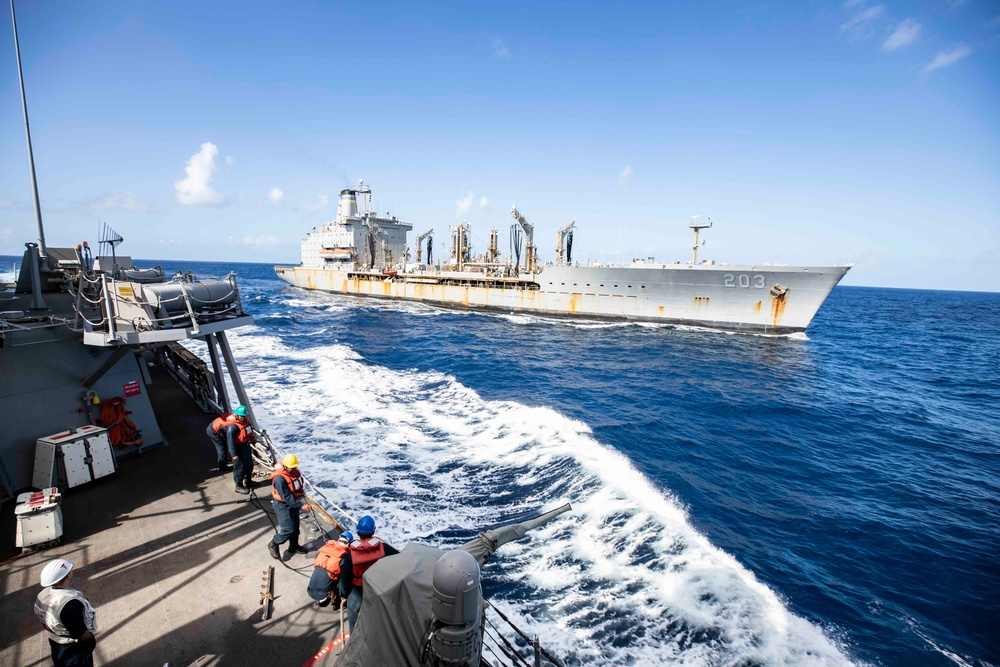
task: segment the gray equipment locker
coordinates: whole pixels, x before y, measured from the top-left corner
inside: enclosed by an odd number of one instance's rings
[[[59,433],[37,439],[33,479],[33,486],[37,488],[46,488],[62,484],[66,488],[72,488],[115,472],[116,464],[106,429],[91,425],[87,425],[76,429]]]

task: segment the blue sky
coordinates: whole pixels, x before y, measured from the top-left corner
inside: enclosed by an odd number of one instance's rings
[[[506,239],[512,203],[533,223],[542,259],[553,259],[556,229],[576,219],[574,257],[605,260],[651,256],[670,261],[689,257],[691,215],[713,220],[701,257],[734,263],[856,264],[844,284],[1000,291],[1000,3],[973,0],[746,3],[489,3],[163,2],[67,3],[16,0],[18,27],[47,243],[56,247],[96,241],[100,222],[109,223],[127,239],[121,251],[144,258],[298,262],[300,240],[310,228],[334,217],[338,192],[362,178],[375,189],[375,205],[446,241],[447,226],[466,219],[472,226],[474,249],[482,251],[492,226]],[[11,25],[1,21],[0,112],[0,254],[19,254],[35,232]]]

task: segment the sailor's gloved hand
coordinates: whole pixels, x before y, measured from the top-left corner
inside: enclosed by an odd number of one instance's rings
[[[304,503],[301,507],[300,509],[305,512],[310,512],[312,507],[308,504]]]

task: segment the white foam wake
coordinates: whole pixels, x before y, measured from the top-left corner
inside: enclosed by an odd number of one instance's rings
[[[497,604],[571,664],[681,664],[845,665],[851,662],[821,630],[789,612],[775,594],[736,561],[694,530],[677,500],[648,481],[624,456],[596,441],[589,427],[546,408],[484,399],[451,377],[436,372],[394,371],[367,363],[348,346],[317,342],[309,349],[291,349],[272,336],[234,333],[231,338],[259,419],[278,444],[297,453],[308,476],[353,516],[375,515],[381,535],[399,546],[414,540],[448,548],[467,538],[469,533],[527,509],[573,502],[573,511],[501,550],[483,572]],[[449,542],[440,535],[464,535]]]

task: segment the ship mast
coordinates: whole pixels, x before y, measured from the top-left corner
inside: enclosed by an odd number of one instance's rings
[[[699,235],[699,230],[713,227],[710,219],[704,223],[699,223],[697,220],[698,216],[693,216],[692,223],[688,226],[693,230],[694,236],[692,252],[691,265],[697,265],[697,252],[699,245],[698,241]]]
[[[11,0],[11,8],[16,55],[26,135],[29,160],[29,165],[33,196],[40,256],[43,265],[48,265],[47,251],[45,240],[36,179],[26,100],[18,41],[14,4],[14,0]]]

